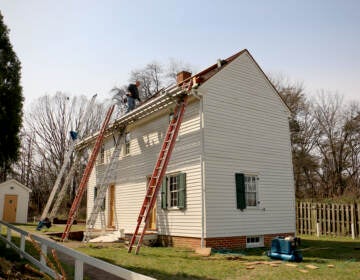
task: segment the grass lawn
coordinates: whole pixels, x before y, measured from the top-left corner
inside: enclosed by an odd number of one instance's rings
[[[78,251],[128,269],[140,273],[159,279],[169,280],[192,279],[203,279],[207,280],[228,279],[267,279],[271,280],[288,279],[360,279],[360,239],[354,240],[347,238],[336,238],[326,237],[318,238],[311,236],[300,236],[302,241],[300,248],[304,257],[304,261],[300,263],[281,262],[275,266],[270,266],[269,259],[266,255],[267,248],[255,249],[247,249],[229,254],[214,253],[209,257],[202,257],[187,249],[152,247],[142,247],[139,255],[129,254],[123,243],[101,244],[85,244],[81,242],[64,242]],[[42,233],[58,231],[62,233],[64,226],[60,225],[47,229],[43,229]],[[22,225],[23,230],[35,231],[34,225]],[[74,225],[71,230],[82,230],[82,225]],[[311,269],[306,266],[311,264],[319,269]],[[297,267],[287,266],[294,263]],[[333,269],[327,266],[334,265]]]
[[[302,263],[294,263],[297,267],[287,266],[288,262],[282,262],[274,268],[268,264],[251,264],[252,269],[248,269],[249,262],[266,262],[270,259],[265,255],[267,248],[257,249],[249,249],[240,251],[235,254],[213,254],[209,257],[202,257],[194,254],[194,252],[186,249],[168,248],[156,248],[142,247],[139,255],[129,254],[122,244],[103,245],[85,244],[76,249],[82,252],[134,271],[160,279],[205,279],[209,280],[222,279],[267,279],[271,280],[288,279],[360,279],[360,240],[352,240],[348,238],[319,238],[308,236],[302,236],[302,243],[301,248],[304,259]],[[308,269],[306,265],[314,265],[319,269]],[[327,266],[334,265],[333,269]]]

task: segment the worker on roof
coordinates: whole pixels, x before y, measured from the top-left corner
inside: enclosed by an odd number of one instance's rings
[[[139,93],[138,88],[140,85],[140,81],[136,81],[135,84],[131,84],[128,86],[127,99],[127,103],[128,107],[126,113],[127,113],[131,111],[135,108],[135,100],[141,101],[139,97]]]

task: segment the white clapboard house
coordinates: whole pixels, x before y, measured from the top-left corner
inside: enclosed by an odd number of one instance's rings
[[[295,235],[295,200],[289,129],[288,122],[289,110],[274,87],[251,55],[248,50],[244,50],[226,59],[216,61],[214,65],[193,76],[200,84],[190,97],[166,174],[153,211],[149,225],[149,231],[155,232],[163,243],[175,246],[226,248],[254,247],[267,245],[275,235]],[[174,109],[176,100],[171,98],[165,91],[161,91],[131,112],[119,118],[110,128],[89,181],[87,195],[87,216],[91,212],[97,191],[97,184],[107,165],[114,147],[113,127],[126,125],[126,133],[122,140],[122,150],[118,160],[115,176],[109,184],[104,205],[105,218],[107,229],[121,229],[127,233],[134,232],[149,178],[152,172]],[[178,83],[192,75],[183,71],[178,76]],[[84,141],[86,145],[94,145],[95,136]],[[101,227],[99,219],[95,227]]]

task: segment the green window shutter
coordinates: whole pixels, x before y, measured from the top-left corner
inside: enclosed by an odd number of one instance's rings
[[[236,173],[235,175],[236,187],[236,192],[237,208],[242,210],[246,208],[245,191],[245,178],[244,174],[240,173]]]
[[[161,208],[163,209],[167,209],[167,178],[165,175],[161,186]]]
[[[186,173],[181,173],[178,175],[179,187],[180,187],[178,195],[178,206],[180,209],[184,209],[186,206]]]

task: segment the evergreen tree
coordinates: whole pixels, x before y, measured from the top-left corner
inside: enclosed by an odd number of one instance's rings
[[[10,170],[11,164],[17,161],[20,147],[20,139],[19,135],[22,123],[22,109],[23,103],[22,88],[20,84],[21,74],[21,65],[19,60],[13,49],[9,39],[9,30],[3,21],[3,17],[0,11],[0,182],[5,181]]]

